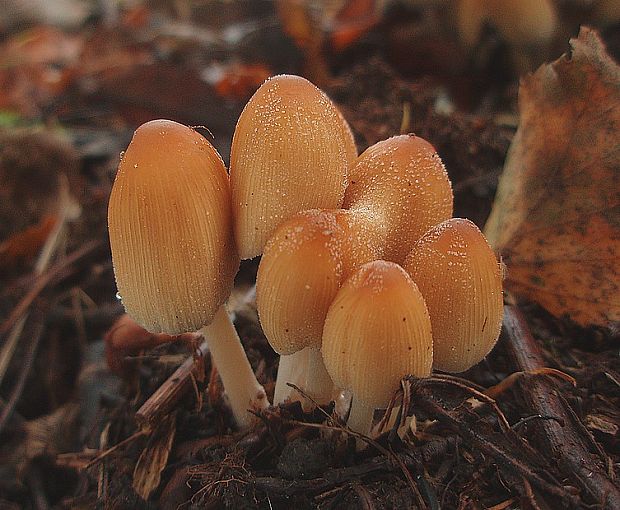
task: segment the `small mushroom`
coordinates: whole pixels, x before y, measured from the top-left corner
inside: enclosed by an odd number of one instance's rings
[[[279,224],[298,212],[315,208],[339,208],[343,200],[349,163],[356,151],[350,130],[343,117],[327,96],[309,81],[298,76],[280,75],[269,79],[259,88],[246,105],[238,121],[232,142],[230,169],[235,237],[242,260],[260,255],[267,240]]]
[[[380,242],[374,244],[366,241],[372,238],[369,226],[360,221],[360,216],[344,210],[310,210],[299,214],[281,224],[266,245],[257,276],[257,305],[262,327],[270,344],[281,356],[273,403],[283,403],[291,394],[291,389],[285,384],[292,381],[301,386],[306,394],[319,403],[331,400],[333,384],[325,371],[319,351],[325,318],[327,311],[343,280],[353,269],[364,262],[380,257]]]
[[[386,407],[403,377],[409,374],[419,377],[430,376],[433,357],[433,348],[430,318],[422,295],[409,275],[398,264],[379,260],[365,264],[342,285],[329,309],[325,323],[321,350],[326,368],[335,384],[352,392],[353,397],[348,424],[351,429],[362,434],[369,434],[375,408]]]
[[[205,138],[192,129],[168,120],[155,120],[139,127],[121,160],[110,198],[108,213],[108,222],[114,269],[118,289],[127,312],[147,330],[156,333],[180,334],[201,328],[209,343],[210,352],[228,395],[235,419],[241,427],[249,426],[253,418],[247,411],[250,407],[265,408],[268,404],[263,388],[257,381],[237,335],[223,306],[231,291],[239,260],[233,240],[229,182],[224,164],[218,153]]]
[[[434,351],[434,368],[450,372],[463,372],[484,358],[494,346],[499,336],[503,312],[502,285],[501,269],[496,257],[482,233],[470,220],[454,218],[444,222],[429,230],[414,246],[403,266],[416,283],[425,299],[432,322]]]

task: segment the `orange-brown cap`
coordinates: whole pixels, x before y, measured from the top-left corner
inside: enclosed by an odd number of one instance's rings
[[[365,264],[344,283],[329,309],[324,327],[322,351],[324,363],[336,386],[352,390],[354,398],[374,407],[385,406],[398,387],[400,379],[408,374],[422,377],[430,375],[433,355],[431,324],[424,300],[416,285],[405,271],[395,263],[378,260]]]
[[[498,338],[503,314],[502,283],[500,265],[482,233],[470,220],[453,218],[431,229],[414,246],[404,265],[424,296],[432,322],[434,349],[434,367],[448,372],[462,372],[481,360],[490,352]]]
[[[208,141],[193,129],[168,120],[154,120],[139,127],[121,160],[110,198],[108,213],[109,234],[117,286],[126,310],[135,320],[149,331],[176,334],[196,330],[211,322],[216,312],[230,294],[239,262],[233,239],[229,184],[225,167],[220,156]]]
[[[257,306],[263,330],[272,347],[281,354],[291,354],[306,347],[320,348],[324,322],[327,311],[343,281],[351,271],[368,261],[376,259],[380,255],[382,239],[374,232],[373,225],[366,223],[362,215],[354,215],[344,210],[309,210],[298,214],[281,224],[267,243],[259,267],[257,278]]]
[[[373,210],[381,213],[388,232],[384,255],[384,259],[402,263],[414,243],[432,226],[451,217],[453,204],[452,188],[444,166],[432,145],[415,135],[400,135],[377,143],[366,150],[357,160],[349,175],[349,184],[345,195],[344,206],[354,212],[361,209]]]
[[[329,98],[309,81],[297,76],[281,75],[267,80],[250,99],[239,118],[232,142],[230,166],[235,237],[241,257],[245,259],[261,254],[267,240],[279,224],[298,212],[315,208],[338,208],[342,204],[348,168],[347,146],[351,141],[346,133],[344,120]]]

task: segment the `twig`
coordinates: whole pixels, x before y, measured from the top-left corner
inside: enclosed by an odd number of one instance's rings
[[[495,441],[481,430],[479,426],[471,425],[451,411],[445,409],[438,401],[441,401],[433,391],[432,380],[418,380],[418,384],[414,385],[414,394],[418,397],[416,401],[418,406],[448,425],[462,437],[474,444],[481,452],[494,458],[497,463],[525,477],[544,492],[565,502],[569,502],[574,507],[578,507],[581,501],[557,482],[552,483],[544,479],[542,475],[546,474],[531,456],[526,444],[521,440],[520,446],[510,443],[510,452],[503,446]],[[519,439],[514,433],[513,438]],[[505,432],[513,433],[509,429]]]
[[[203,341],[197,348],[193,356],[191,356],[157,389],[139,409],[136,413],[136,420],[142,426],[146,426],[151,424],[160,416],[168,412],[192,385],[192,377],[197,365],[201,365],[197,361],[208,353],[208,341]]]
[[[84,468],[87,469],[98,464],[109,456],[125,446],[131,443],[137,439],[143,436],[148,434],[148,429],[140,429],[125,439],[121,441],[115,445],[100,453],[89,462]]]
[[[282,421],[297,425],[301,425],[310,428],[339,431],[351,436],[373,447],[398,466],[406,480],[418,502],[419,508],[426,510],[427,506],[409,470],[400,457],[391,450],[387,449],[371,438],[363,434],[357,432],[337,422],[326,412],[322,408],[318,407],[328,418],[328,424],[306,422],[298,420],[286,419],[282,418]],[[291,383],[287,383],[302,394],[305,397],[310,398],[299,388]]]
[[[15,325],[28,309],[32,303],[43,291],[46,287],[52,283],[63,279],[71,274],[71,266],[80,259],[90,254],[104,244],[100,241],[90,241],[80,248],[35,279],[30,290],[20,301],[11,312],[7,318],[0,326],[0,336],[4,335]]]
[[[2,431],[9,420],[22,394],[25,384],[30,373],[45,326],[45,317],[49,307],[48,302],[39,302],[35,312],[31,316],[25,328],[29,342],[16,383],[14,385],[6,404],[0,413],[0,433]]]
[[[588,493],[604,508],[620,508],[620,489],[610,481],[606,474],[607,459],[582,423],[546,378],[537,377],[526,380],[521,386],[523,397],[534,414],[553,415],[556,420],[542,420],[535,422],[543,445],[551,452],[550,456],[556,460],[561,472]],[[505,305],[503,333],[507,350],[512,359],[516,369],[522,371],[532,371],[542,368],[545,364],[539,345],[532,336],[528,326],[521,312],[515,305]],[[558,420],[564,423],[563,427]]]

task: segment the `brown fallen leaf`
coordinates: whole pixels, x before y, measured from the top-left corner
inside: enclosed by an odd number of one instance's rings
[[[595,31],[582,27],[578,38],[571,40],[572,53],[538,69],[534,74],[523,79],[520,88],[520,125],[510,148],[496,198],[485,232],[493,246],[501,252],[508,269],[506,288],[518,295],[538,303],[556,316],[567,315],[580,325],[595,324],[615,328],[620,320],[620,142],[620,68],[606,53],[603,43]]]

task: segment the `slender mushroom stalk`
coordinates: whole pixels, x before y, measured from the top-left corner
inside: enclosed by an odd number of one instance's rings
[[[405,271],[395,263],[378,260],[365,264],[343,284],[329,309],[324,328],[322,350],[325,365],[336,385],[351,390],[353,396],[348,425],[354,431],[368,435],[372,425],[374,409],[386,406],[404,376],[410,374],[420,377],[430,376],[433,354],[430,318],[423,298],[416,285]]]
[[[434,348],[434,368],[450,372],[463,372],[484,358],[494,346],[499,336],[503,314],[502,281],[500,265],[482,233],[470,220],[454,218],[433,227],[415,244],[404,265],[405,269],[416,283],[425,299],[432,323]]]
[[[235,238],[242,258],[250,258],[262,253],[266,242],[277,226],[303,210],[318,208],[337,208],[341,206],[347,181],[347,170],[358,155],[351,130],[343,116],[324,93],[304,78],[288,75],[280,75],[267,80],[257,91],[243,110],[236,128],[231,149],[231,181]],[[319,387],[309,392],[318,398],[331,383],[326,376],[319,354],[308,351],[296,358],[305,360],[301,363],[283,360],[279,371],[276,395],[290,392],[285,382],[293,382],[304,387],[312,385],[314,380]],[[313,362],[313,369],[307,364]]]
[[[158,120],[146,123],[137,130],[120,164],[109,202],[108,221],[114,269],[118,289],[127,312],[147,330],[157,333],[179,334],[202,328],[208,340],[212,359],[217,367],[238,425],[247,428],[254,420],[248,409],[263,409],[269,404],[262,386],[258,383],[223,305],[230,293],[239,261],[232,234],[232,220],[228,177],[222,159],[210,143],[194,130],[168,120]]]
[[[306,373],[305,358],[286,359],[286,355],[309,346],[320,348],[324,323],[327,312],[342,282],[364,263],[382,258],[402,263],[413,243],[430,227],[452,215],[452,190],[445,168],[433,147],[421,138],[411,135],[402,135],[377,143],[360,156],[349,174],[350,183],[345,195],[345,211],[323,210],[303,213],[280,225],[265,247],[257,278],[257,304],[262,326],[272,346],[283,355],[280,363],[292,373]],[[293,396],[278,374],[274,404]],[[308,279],[319,276],[324,284],[320,285]],[[329,401],[331,397],[325,394],[322,401]]]

